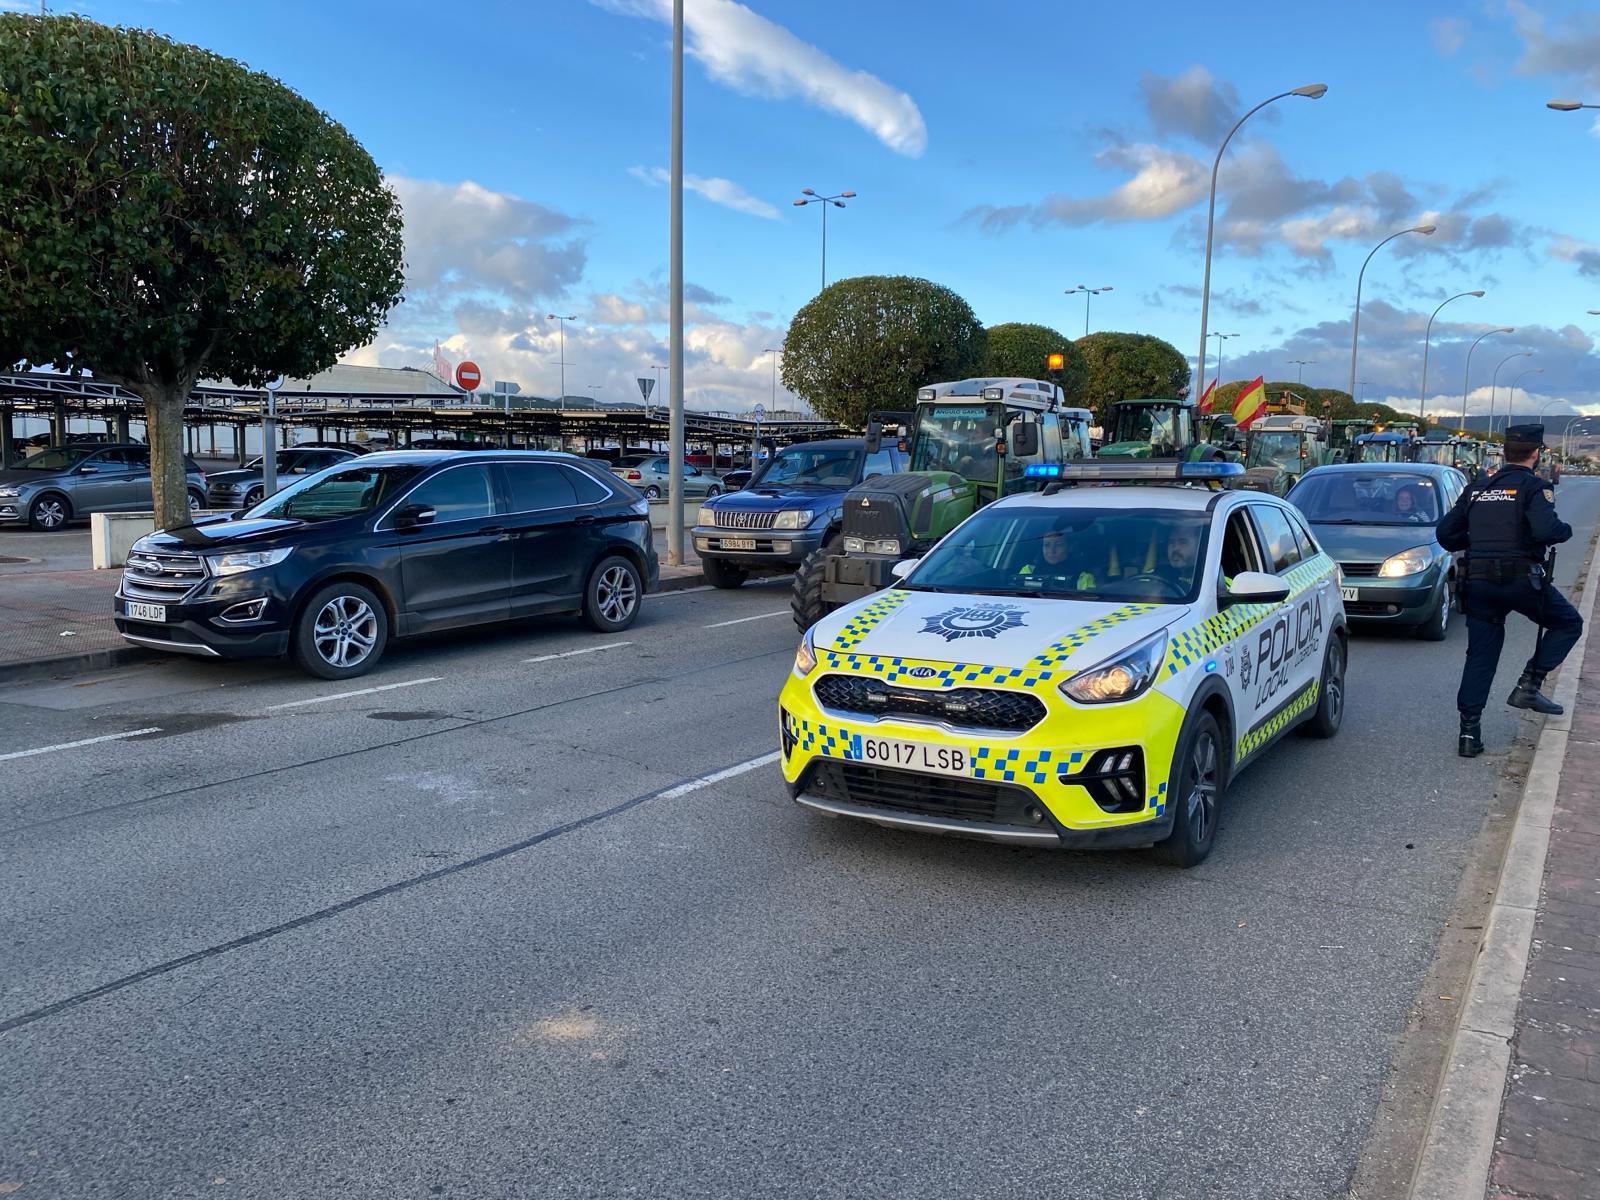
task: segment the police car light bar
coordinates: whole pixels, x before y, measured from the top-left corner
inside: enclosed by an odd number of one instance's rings
[[[1187,463],[1170,461],[1133,461],[1117,462],[1101,461],[1081,464],[1030,464],[1025,469],[1025,476],[1071,481],[1096,482],[1183,481],[1211,481],[1244,476],[1245,470],[1241,463],[1224,461]]]

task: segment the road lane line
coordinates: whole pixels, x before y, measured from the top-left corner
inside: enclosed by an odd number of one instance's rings
[[[440,681],[443,677],[427,677],[424,678],[304,699],[268,706],[265,711],[285,709],[378,693],[427,683]]]
[[[688,588],[676,589],[649,594],[652,600],[670,598],[674,596],[715,590],[712,585],[701,585]]]
[[[665,800],[674,799],[775,762],[779,759],[779,751],[774,751],[767,754],[706,775],[668,789],[657,794],[656,798]]]
[[[95,744],[161,732],[160,726],[146,728],[100,736],[25,750],[0,754],[0,762],[9,761],[42,754],[83,747]]]
[[[790,615],[791,609],[786,609],[705,625],[701,628],[710,629],[723,627],[786,615]]]
[[[620,648],[633,645],[631,640],[597,646],[586,647],[565,652],[549,654],[527,658],[521,661],[525,663],[539,663]]]

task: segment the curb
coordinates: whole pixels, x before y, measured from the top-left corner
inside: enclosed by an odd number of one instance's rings
[[[169,660],[171,656],[139,647],[125,646],[13,663],[0,663],[0,685],[22,683],[139,663]],[[656,592],[663,593],[690,590],[707,585],[702,573],[697,570],[692,574],[660,578]]]
[[[1559,717],[1546,717],[1526,780],[1490,910],[1441,1077],[1408,1196],[1410,1200],[1458,1200],[1485,1195],[1488,1185],[1522,987],[1528,964],[1556,797],[1561,778],[1581,672],[1600,585],[1593,541],[1578,609],[1585,617],[1584,631],[1560,671],[1552,698],[1567,710]]]

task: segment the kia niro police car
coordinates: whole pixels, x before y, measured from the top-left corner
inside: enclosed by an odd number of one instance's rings
[[[1327,738],[1337,732],[1343,713],[1347,634],[1335,566],[1291,507],[1275,496],[1222,488],[1243,472],[1236,463],[1104,463],[1037,467],[1043,490],[1009,497],[978,511],[919,561],[897,565],[898,585],[833,612],[806,632],[780,698],[781,758],[791,797],[812,809],[886,825],[1029,845],[1093,848],[1153,845],[1166,859],[1188,867],[1205,859],[1215,840],[1220,800],[1231,777],[1292,729]]]

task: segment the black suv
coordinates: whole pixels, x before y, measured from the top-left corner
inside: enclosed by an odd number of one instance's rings
[[[145,647],[212,657],[264,657],[289,653],[309,673],[335,679],[360,675],[376,664],[390,638],[550,613],[580,611],[594,629],[613,633],[634,623],[643,594],[658,584],[659,565],[651,537],[647,502],[600,465],[560,452],[432,452],[415,450],[367,455],[308,475],[251,509],[146,536],[132,547],[115,601],[115,623],[124,638]]]

